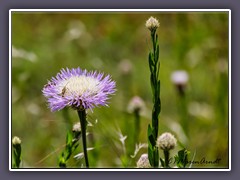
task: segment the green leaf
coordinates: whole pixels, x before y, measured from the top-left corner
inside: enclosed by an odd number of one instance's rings
[[[68,132],[67,133],[66,140],[66,144],[69,145],[73,144],[72,143],[73,138],[72,133]]]
[[[156,143],[152,132],[152,129],[149,124],[148,129],[148,141],[152,146],[153,147],[154,147]]]
[[[152,145],[148,146],[148,156],[149,162],[151,166],[154,166],[153,151],[153,150],[151,146]]]
[[[165,167],[165,161],[161,158],[160,157],[161,166],[164,167]]]
[[[155,167],[159,167],[159,153],[157,148],[155,148],[154,151],[154,161]]]
[[[178,167],[181,168],[185,168],[188,162],[188,155],[190,154],[189,150],[188,152],[185,148],[183,149],[179,151],[178,150],[178,155],[175,156],[174,159],[175,157],[175,162],[176,162]]]
[[[155,94],[155,81],[154,76],[155,75],[151,74],[150,79],[152,91],[153,94]]]
[[[13,158],[14,162],[13,166],[16,168],[19,168],[20,167],[21,159],[22,158],[21,155],[21,144],[15,144],[17,145],[13,145]]]
[[[150,72],[152,72],[153,66],[153,64],[151,52],[150,51],[148,60],[149,62],[149,66]]]
[[[159,45],[156,46],[155,59],[155,63],[157,64],[159,57]]]

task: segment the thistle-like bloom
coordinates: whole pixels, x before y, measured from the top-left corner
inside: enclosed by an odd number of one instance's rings
[[[157,19],[153,17],[150,17],[146,22],[146,24],[145,24],[147,28],[151,31],[155,30],[159,27],[159,23]]]
[[[151,168],[151,166],[149,162],[148,155],[149,154],[142,154],[138,161],[137,162],[137,168]]]
[[[170,133],[166,132],[167,133],[164,133],[160,136],[158,137],[157,142],[157,146],[163,150],[168,151],[175,148],[177,141],[175,137]]]
[[[107,101],[110,97],[107,97],[115,92],[115,82],[111,80],[110,76],[108,75],[104,77],[104,73],[99,73],[95,71],[88,72],[87,70],[83,70],[79,68],[67,69],[63,69],[45,85],[42,91],[44,96],[46,97],[50,107],[52,111],[62,110],[65,107],[71,107],[78,110],[87,109],[91,109],[98,105],[107,106]]]

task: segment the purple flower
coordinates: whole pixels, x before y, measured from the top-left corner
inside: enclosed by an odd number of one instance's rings
[[[78,110],[85,109],[91,109],[98,105],[107,106],[107,100],[109,99],[108,95],[115,93],[115,86],[116,86],[115,82],[111,80],[110,76],[108,75],[104,77],[104,73],[99,73],[95,71],[88,72],[87,70],[83,70],[79,68],[68,69],[63,69],[45,85],[42,91],[44,96],[46,97],[52,112],[63,109],[65,107],[71,107]]]

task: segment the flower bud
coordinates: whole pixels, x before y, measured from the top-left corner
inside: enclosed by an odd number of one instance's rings
[[[149,154],[142,154],[138,161],[137,162],[137,168],[151,168],[151,166],[149,162],[148,155]]]
[[[170,133],[166,132],[167,133],[164,133],[160,136],[158,137],[157,142],[157,146],[161,149],[167,151],[168,151],[175,148],[177,141],[175,137]]]
[[[14,145],[18,145],[21,144],[21,139],[19,137],[15,136],[14,136],[12,140],[12,144]]]
[[[153,17],[150,17],[146,22],[146,24],[145,24],[147,28],[151,31],[155,30],[159,27],[159,23],[157,19]]]
[[[76,122],[73,126],[72,131],[75,132],[81,132],[81,126],[79,121],[77,124]]]
[[[81,126],[79,121],[77,124],[76,122],[73,126],[72,131],[74,136],[74,140],[78,140],[80,138],[81,132]]]

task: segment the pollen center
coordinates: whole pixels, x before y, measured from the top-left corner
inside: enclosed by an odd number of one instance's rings
[[[60,93],[63,96],[71,96],[69,95],[81,96],[85,94],[90,95],[95,95],[99,90],[99,81],[96,79],[92,77],[80,76],[76,76],[72,77],[69,77],[71,78],[67,79],[60,84],[58,85]]]

